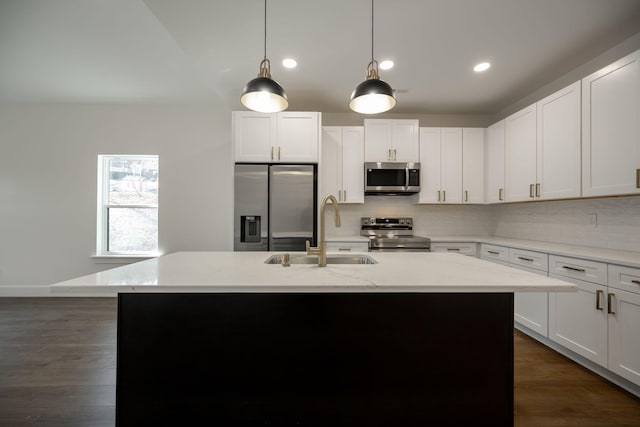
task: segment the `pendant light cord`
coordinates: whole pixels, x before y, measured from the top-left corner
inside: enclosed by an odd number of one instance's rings
[[[264,0],[264,59],[268,58],[267,57],[266,53],[267,47],[267,0]]]
[[[371,16],[372,23],[371,28],[371,37],[372,41],[371,46],[371,61],[375,60],[374,59],[374,0],[371,0],[371,7],[372,11]]]

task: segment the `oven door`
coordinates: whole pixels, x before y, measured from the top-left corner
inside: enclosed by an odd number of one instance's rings
[[[380,162],[367,162],[365,165],[365,194],[393,194],[397,193],[408,194],[416,193],[420,191],[420,163],[402,163]]]

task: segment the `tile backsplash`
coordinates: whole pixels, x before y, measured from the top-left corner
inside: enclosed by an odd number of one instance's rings
[[[421,236],[492,236],[494,226],[490,210],[485,205],[417,205],[417,195],[411,196],[366,196],[364,204],[340,204],[342,228],[335,228],[331,215],[327,213],[327,236],[350,236],[360,234],[360,217],[414,217],[414,234]]]
[[[551,242],[620,250],[640,251],[640,197],[626,197],[624,198],[589,199],[580,200],[497,205],[488,207],[494,211],[495,230],[492,234],[496,236]]]
[[[493,205],[417,205],[417,196],[367,196],[364,204],[340,204],[342,228],[334,228],[331,206],[326,220],[328,236],[350,236],[359,234],[361,216],[408,216],[414,218],[414,234],[422,236],[434,237],[451,236],[492,236],[551,242],[621,250],[640,251],[640,197],[631,197]]]

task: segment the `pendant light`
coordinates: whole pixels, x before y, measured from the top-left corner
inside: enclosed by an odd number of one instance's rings
[[[243,91],[240,100],[245,107],[251,110],[266,113],[279,112],[287,109],[288,103],[286,93],[280,84],[271,78],[270,67],[270,62],[266,55],[267,20],[266,16],[267,8],[267,1],[265,0],[264,5],[264,57],[260,64],[260,70],[258,77],[248,82]]]
[[[372,12],[371,15],[372,19],[371,30],[371,60],[367,67],[367,73],[366,80],[359,84],[353,92],[349,106],[353,111],[364,114],[375,114],[384,112],[390,110],[397,104],[391,86],[380,79],[378,69],[378,63],[374,58],[373,42],[374,40],[374,5],[372,0],[371,5]]]

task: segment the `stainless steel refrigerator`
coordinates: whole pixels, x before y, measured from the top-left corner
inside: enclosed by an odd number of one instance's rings
[[[316,212],[317,188],[316,165],[235,164],[235,171],[234,251],[305,251],[305,240],[310,240],[312,245],[316,245]]]

